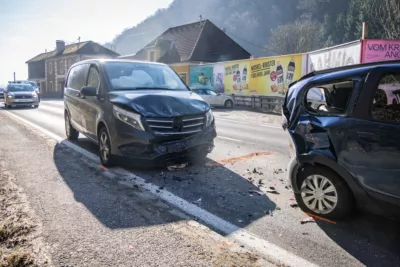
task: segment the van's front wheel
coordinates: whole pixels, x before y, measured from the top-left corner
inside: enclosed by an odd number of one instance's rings
[[[99,131],[99,136],[98,134],[99,142],[99,149],[100,159],[103,165],[107,167],[115,166],[115,162],[114,157],[111,152],[111,142],[106,128],[102,127]]]
[[[65,129],[66,135],[68,140],[76,141],[77,140],[79,136],[79,132],[71,125],[70,117],[67,111],[65,111],[65,116],[64,114],[65,120]]]
[[[350,214],[354,206],[354,202],[352,192],[342,178],[332,171],[318,166],[311,166],[305,168],[299,175],[297,181],[301,192],[296,194],[295,193],[296,200],[300,207],[303,211],[323,217],[339,220]]]

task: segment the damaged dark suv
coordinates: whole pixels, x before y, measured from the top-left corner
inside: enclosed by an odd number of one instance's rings
[[[289,133],[291,161],[288,166],[288,179],[293,189],[297,201],[302,210],[317,215],[329,218],[340,219],[350,214],[355,206],[376,213],[398,219],[400,211],[400,107],[397,100],[400,95],[400,61],[391,61],[356,65],[314,72],[306,75],[291,85],[286,96],[282,110],[283,116],[283,128]]]
[[[86,60],[74,64],[69,70],[64,91],[65,115],[65,128],[68,139],[77,140],[80,133],[99,145],[99,152],[102,165],[111,166],[115,164],[118,157],[148,161],[163,164],[170,164],[187,160],[186,162],[200,162],[213,150],[216,133],[214,118],[209,105],[200,97],[191,91],[174,71],[167,65],[158,63],[123,60]]]

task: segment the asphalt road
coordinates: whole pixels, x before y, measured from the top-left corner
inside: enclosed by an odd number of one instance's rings
[[[218,136],[215,149],[209,156],[209,160],[205,165],[189,167],[183,170],[175,171],[141,169],[136,167],[126,166],[130,171],[151,183],[157,185],[190,202],[201,200],[197,203],[201,208],[266,240],[292,253],[320,266],[400,266],[400,225],[386,219],[360,213],[347,221],[334,224],[320,221],[303,225],[299,222],[307,216],[298,209],[290,207],[293,195],[285,186],[284,179],[285,169],[288,161],[287,138],[279,126],[278,119],[247,111],[233,111],[215,110],[216,121]],[[59,101],[43,101],[38,109],[14,109],[9,111],[57,135],[64,137],[63,103]],[[97,148],[82,137],[77,144],[83,148],[95,153]],[[267,193],[260,196],[250,190],[259,190],[260,183],[264,192],[272,185],[280,194]]]

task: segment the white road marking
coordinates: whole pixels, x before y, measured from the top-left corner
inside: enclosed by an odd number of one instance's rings
[[[217,138],[228,140],[236,142],[246,142],[241,140],[240,140],[227,137],[221,136],[217,136]]]
[[[166,190],[160,190],[158,186],[150,183],[146,183],[146,180],[120,167],[116,167],[106,171],[106,176],[117,179],[125,178],[131,186],[137,185],[152,193],[165,201],[171,205],[180,209],[192,216],[217,229],[231,238],[247,246],[256,250],[268,258],[276,264],[283,264],[287,266],[293,266],[297,267],[301,266],[314,267],[318,266],[276,245],[258,237],[251,233],[234,225],[211,213],[177,196]],[[6,113],[12,117],[38,130],[52,138],[58,142],[83,155],[98,164],[100,163],[98,156],[90,152],[39,126],[8,111]]]
[[[270,125],[264,124],[260,124],[243,121],[230,119],[229,119],[217,117],[215,117],[217,120],[221,120],[233,122],[238,123],[247,124],[251,124],[260,126],[269,128],[282,129],[281,127],[277,126]]]

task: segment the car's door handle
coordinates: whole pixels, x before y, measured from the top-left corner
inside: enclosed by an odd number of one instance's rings
[[[380,136],[378,134],[367,132],[358,132],[358,136],[362,139],[369,142],[379,142],[380,140]]]

